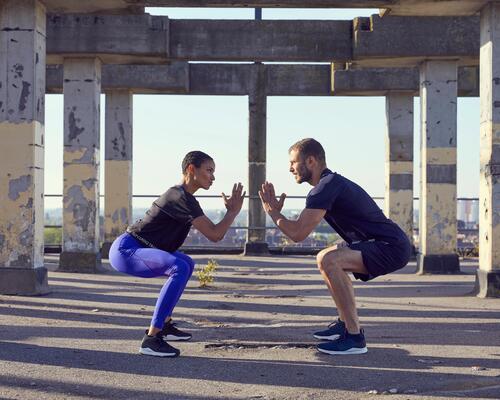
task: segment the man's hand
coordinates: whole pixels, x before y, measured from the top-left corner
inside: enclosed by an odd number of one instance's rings
[[[243,185],[240,183],[236,184],[236,182],[233,186],[232,193],[229,199],[223,192],[222,195],[223,200],[226,208],[229,213],[238,214],[242,207],[242,205],[246,192],[243,192]]]
[[[274,212],[280,213],[283,207],[286,198],[286,194],[282,193],[279,200],[276,199],[274,187],[272,183],[266,181],[262,186],[260,192],[259,190],[259,195],[264,209],[266,213],[270,214]]]

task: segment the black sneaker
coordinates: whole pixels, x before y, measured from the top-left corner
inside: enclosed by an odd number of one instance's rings
[[[367,352],[366,343],[363,330],[361,330],[359,334],[351,334],[346,331],[345,334],[338,339],[337,340],[321,343],[317,345],[317,350],[321,352],[333,355],[338,354],[340,355],[345,354],[362,354]]]
[[[338,319],[331,323],[326,330],[316,332],[313,334],[314,338],[321,340],[335,340],[343,336],[346,331],[346,327],[344,322]]]
[[[189,333],[184,332],[176,328],[176,324],[170,321],[165,323],[161,331],[164,340],[171,341],[187,341],[191,339],[192,337],[193,336]]]
[[[179,356],[180,352],[179,350],[173,347],[164,341],[160,332],[153,336],[149,336],[146,331],[139,350],[140,354],[153,356],[164,357],[175,357]]]

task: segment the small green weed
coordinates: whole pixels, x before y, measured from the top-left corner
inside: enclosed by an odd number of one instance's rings
[[[212,259],[208,261],[207,265],[203,267],[195,273],[198,278],[199,282],[199,287],[201,288],[206,287],[215,280],[213,275],[218,265],[217,261],[213,259]]]

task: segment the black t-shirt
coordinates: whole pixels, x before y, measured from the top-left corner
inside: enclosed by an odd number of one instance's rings
[[[331,227],[349,244],[356,241],[379,240],[394,244],[407,240],[405,233],[392,221],[386,217],[371,197],[358,185],[341,175],[326,169],[322,172],[319,183],[309,193],[306,199],[306,208],[327,210],[324,218]]]
[[[194,219],[204,214],[199,203],[193,195],[184,190],[183,186],[174,186],[169,189],[156,200],[154,202],[144,217],[128,227],[127,231],[132,232],[149,242],[157,248],[170,252],[174,252],[182,245],[188,234]]]

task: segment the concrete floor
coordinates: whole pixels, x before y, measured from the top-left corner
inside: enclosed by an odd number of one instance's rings
[[[193,342],[173,343],[182,350],[181,358],[161,359],[138,355],[138,350],[144,329],[149,323],[156,296],[162,284],[162,279],[139,279],[108,271],[95,275],[55,272],[57,256],[46,257],[52,294],[40,297],[0,296],[0,399],[195,399],[360,399],[390,396],[394,399],[500,398],[500,299],[480,299],[471,295],[477,262],[462,262],[462,275],[416,276],[414,263],[399,272],[365,283],[355,283],[362,324],[365,329],[369,350],[368,354],[353,356],[330,356],[318,353],[311,332],[326,326],[337,315],[312,257],[245,258],[237,256],[194,256],[199,266],[206,264],[208,258],[215,258],[219,264],[212,287],[201,289],[194,275],[175,312],[175,317],[185,329],[193,332]]]

